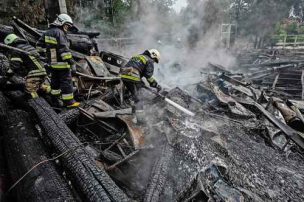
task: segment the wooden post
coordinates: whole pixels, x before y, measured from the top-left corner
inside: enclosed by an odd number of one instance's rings
[[[63,13],[67,14],[67,12],[66,1],[64,0],[58,0],[59,5],[59,9],[60,13]]]
[[[57,17],[59,14],[63,13],[67,14],[67,10],[66,1],[64,0],[60,0],[56,1],[52,0],[44,0],[44,4],[45,8],[47,21],[50,23],[54,21]]]
[[[287,38],[287,34],[284,38],[284,40],[283,45],[284,43],[283,48],[285,49]]]
[[[297,44],[298,35],[296,35],[294,41],[294,47],[298,45]]]
[[[233,25],[229,24],[228,27],[228,49],[230,49],[231,45],[231,26]]]

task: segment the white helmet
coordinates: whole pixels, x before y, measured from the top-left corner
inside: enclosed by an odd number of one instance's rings
[[[154,49],[152,49],[148,50],[149,53],[151,58],[154,59],[158,64],[160,60],[160,54],[158,50]]]
[[[56,26],[63,26],[64,24],[68,24],[72,26],[73,26],[73,22],[71,17],[69,15],[65,14],[60,14],[52,24]]]

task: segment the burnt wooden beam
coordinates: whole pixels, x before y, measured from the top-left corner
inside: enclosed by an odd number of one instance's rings
[[[128,155],[123,159],[110,166],[105,169],[107,170],[112,170],[123,163],[127,161],[137,154],[140,150],[137,150]]]
[[[296,131],[289,126],[285,124],[279,120],[273,115],[269,112],[261,105],[256,102],[253,102],[254,104],[261,113],[271,122],[279,128],[287,135],[287,137],[294,141],[295,143],[303,149],[304,149],[304,140],[301,134]]]
[[[126,108],[128,109],[123,109],[119,110],[109,111],[94,113],[93,116],[97,118],[114,118],[118,115],[131,115],[133,113],[133,109],[131,108]]]
[[[45,100],[41,98],[29,100],[29,104],[33,110],[40,122],[41,127],[45,131],[45,135],[49,138],[54,148],[58,152],[63,153],[71,150],[74,152],[62,156],[62,162],[64,167],[68,171],[77,187],[82,193],[85,201],[131,201],[125,194],[114,182],[104,170],[97,166],[96,162],[88,153],[81,142],[55,112]]]
[[[275,79],[272,86],[272,89],[275,89],[278,82],[279,76],[280,78],[280,73],[277,73],[275,77]]]

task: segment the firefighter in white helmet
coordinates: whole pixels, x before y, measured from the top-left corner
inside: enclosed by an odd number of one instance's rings
[[[75,101],[73,91],[72,74],[72,70],[75,71],[75,62],[70,51],[69,47],[69,43],[67,37],[67,32],[74,26],[72,20],[70,16],[66,14],[60,14],[55,21],[51,24],[49,29],[44,33],[37,43],[37,49],[46,48],[48,63],[51,73],[51,93],[53,97],[54,102],[59,99],[60,95],[65,106],[69,108],[77,107],[81,104]]]
[[[155,88],[159,91],[161,90],[161,86],[158,83],[153,76],[154,70],[154,62],[159,63],[160,59],[160,54],[158,50],[154,49],[150,49],[139,55],[133,56],[129,61],[121,70],[121,77],[124,82],[125,85],[132,95],[135,103],[139,101],[138,95],[138,91],[139,89],[142,85],[142,78],[145,77],[150,85],[151,87]]]

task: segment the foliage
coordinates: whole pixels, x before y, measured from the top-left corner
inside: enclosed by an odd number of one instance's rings
[[[275,26],[275,34],[278,35],[287,35],[287,32],[284,27],[281,23],[277,23]]]
[[[172,15],[172,6],[176,0],[113,0],[113,11],[111,17],[105,13],[105,5],[102,1],[96,5],[99,6],[88,8],[76,8],[76,20],[78,24],[82,25],[86,28],[101,30],[103,34],[107,35],[112,37],[121,35],[126,30],[130,27],[127,26],[131,23],[139,21],[143,18],[145,18],[148,12],[153,12],[158,13],[156,21],[164,23],[170,22],[168,16]]]
[[[300,25],[298,28],[298,33],[300,34],[304,34],[304,25]]]
[[[292,22],[286,25],[286,32],[289,34],[298,34],[298,24],[296,22]]]
[[[122,24],[123,26],[128,19],[129,21],[131,10],[131,5],[128,1],[116,0],[115,0],[113,6],[115,22],[117,27],[122,27]]]
[[[287,20],[280,22],[276,24],[275,30],[274,34],[277,35],[289,35],[300,34],[304,34],[304,25],[296,21],[288,20],[290,21]]]
[[[44,17],[43,1],[39,1],[23,0],[18,0],[18,4],[22,9],[19,10],[19,17],[24,21],[29,23],[29,24],[33,26],[37,26],[38,23],[44,20],[45,16]],[[27,15],[30,13],[31,13],[31,15]]]
[[[156,8],[157,9],[159,13],[163,14],[167,14],[171,12],[172,8],[172,7],[176,1],[177,0],[153,0],[152,2],[152,6]]]
[[[15,16],[21,19],[27,23],[32,26],[36,26],[41,24],[41,23],[45,22],[45,16],[44,9],[43,0],[35,0],[37,1],[29,0],[9,0],[11,1],[7,1],[7,7],[5,10],[5,12],[0,14],[0,21],[4,23],[5,24],[9,24],[9,23],[13,16]]]

